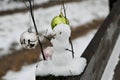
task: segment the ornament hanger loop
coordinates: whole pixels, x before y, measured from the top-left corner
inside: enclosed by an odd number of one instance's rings
[[[63,15],[64,12],[64,16],[66,19],[66,11],[65,7],[64,2],[65,1],[61,0],[61,1],[60,5],[61,3],[60,11],[60,15]]]

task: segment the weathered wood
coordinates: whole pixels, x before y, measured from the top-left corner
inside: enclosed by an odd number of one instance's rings
[[[111,11],[113,7],[117,1],[118,0],[109,0],[109,7],[110,11]]]
[[[118,4],[120,4],[120,0],[118,0],[118,1],[115,5],[110,13],[106,19],[103,23],[93,39],[85,51],[82,56],[87,58],[88,62],[88,67],[87,65],[86,69],[82,75],[80,80],[101,80],[102,75],[106,66],[108,61],[113,49],[115,43],[120,32],[120,8],[119,10],[120,5]]]
[[[113,79],[114,80],[120,80],[120,61],[119,59],[119,63],[118,63],[114,72],[115,73]],[[120,57],[119,58],[120,60]]]
[[[117,2],[112,9],[110,13],[99,29],[94,37],[86,49],[82,56],[83,58],[84,56],[87,60],[88,65],[86,66],[85,70],[81,75],[77,76],[64,77],[60,80],[101,80],[102,75],[109,59],[113,49],[116,41],[120,32],[120,7],[119,3],[120,5],[120,0],[117,1]],[[47,79],[45,80],[53,80],[53,79],[48,78],[50,77],[50,76],[48,76],[44,77],[44,78],[44,79],[39,79],[42,78],[43,78],[43,77],[38,76],[37,75],[36,80],[44,80],[45,78]],[[61,77],[57,77],[51,76],[52,77],[52,78],[56,78],[55,80],[59,80],[60,78]]]

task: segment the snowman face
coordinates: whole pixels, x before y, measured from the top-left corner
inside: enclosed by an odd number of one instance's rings
[[[66,47],[67,46],[69,42],[69,38],[71,33],[70,27],[68,25],[64,24],[60,24],[56,26],[53,30],[53,35],[55,35],[53,39],[52,38],[51,42],[53,45],[53,47],[58,47],[56,48],[60,47],[58,48]]]
[[[63,39],[63,35],[65,34],[61,31],[57,31],[53,30],[53,32],[54,36],[55,34],[54,39],[61,41],[62,41],[66,38]]]
[[[22,44],[23,48],[30,49],[35,48],[38,42],[37,37],[35,33],[26,31],[26,32],[23,33],[20,38],[21,46]]]

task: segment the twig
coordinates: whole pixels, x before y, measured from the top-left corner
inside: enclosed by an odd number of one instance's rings
[[[71,50],[67,48],[65,50],[72,52],[72,50]],[[75,52],[73,52],[73,53],[74,53]]]
[[[64,11],[65,18],[67,19],[66,15],[66,11],[64,3],[64,0],[62,0],[62,3]],[[67,22],[66,21],[66,23],[67,23]]]
[[[36,33],[36,35],[39,35],[36,24],[35,21],[34,17],[33,12],[31,1],[32,0],[28,0],[28,1],[30,5],[30,11],[32,19]],[[38,37],[37,36],[38,40],[41,50],[42,54],[44,60],[46,60],[44,54],[42,44],[39,38],[39,36]]]
[[[71,45],[72,52],[72,56],[74,59],[74,51],[73,44],[71,38],[70,36],[69,41]]]
[[[51,39],[45,36],[43,37],[46,38],[49,42]]]
[[[25,1],[26,0],[23,0],[24,3],[26,8],[29,10],[31,9],[27,6],[27,5]]]
[[[72,56],[74,59],[74,51],[73,44],[71,38],[71,37],[70,35],[69,41],[71,46],[72,52]],[[68,19],[67,18],[66,13],[65,5],[64,4],[64,0],[62,0],[62,3],[64,11],[65,19]],[[66,22],[67,24],[67,20],[66,20]]]

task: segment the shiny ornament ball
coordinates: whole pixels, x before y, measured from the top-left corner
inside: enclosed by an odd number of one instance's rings
[[[24,31],[20,37],[20,42],[23,48],[30,49],[32,49],[36,47],[38,43],[37,35],[35,33],[27,31],[25,31],[25,33]]]
[[[63,14],[60,14],[60,15],[53,18],[51,24],[52,29],[54,29],[55,25],[56,27],[57,25],[62,23],[63,24],[68,24],[69,26],[69,21],[66,17],[65,19],[65,15],[64,17]]]

